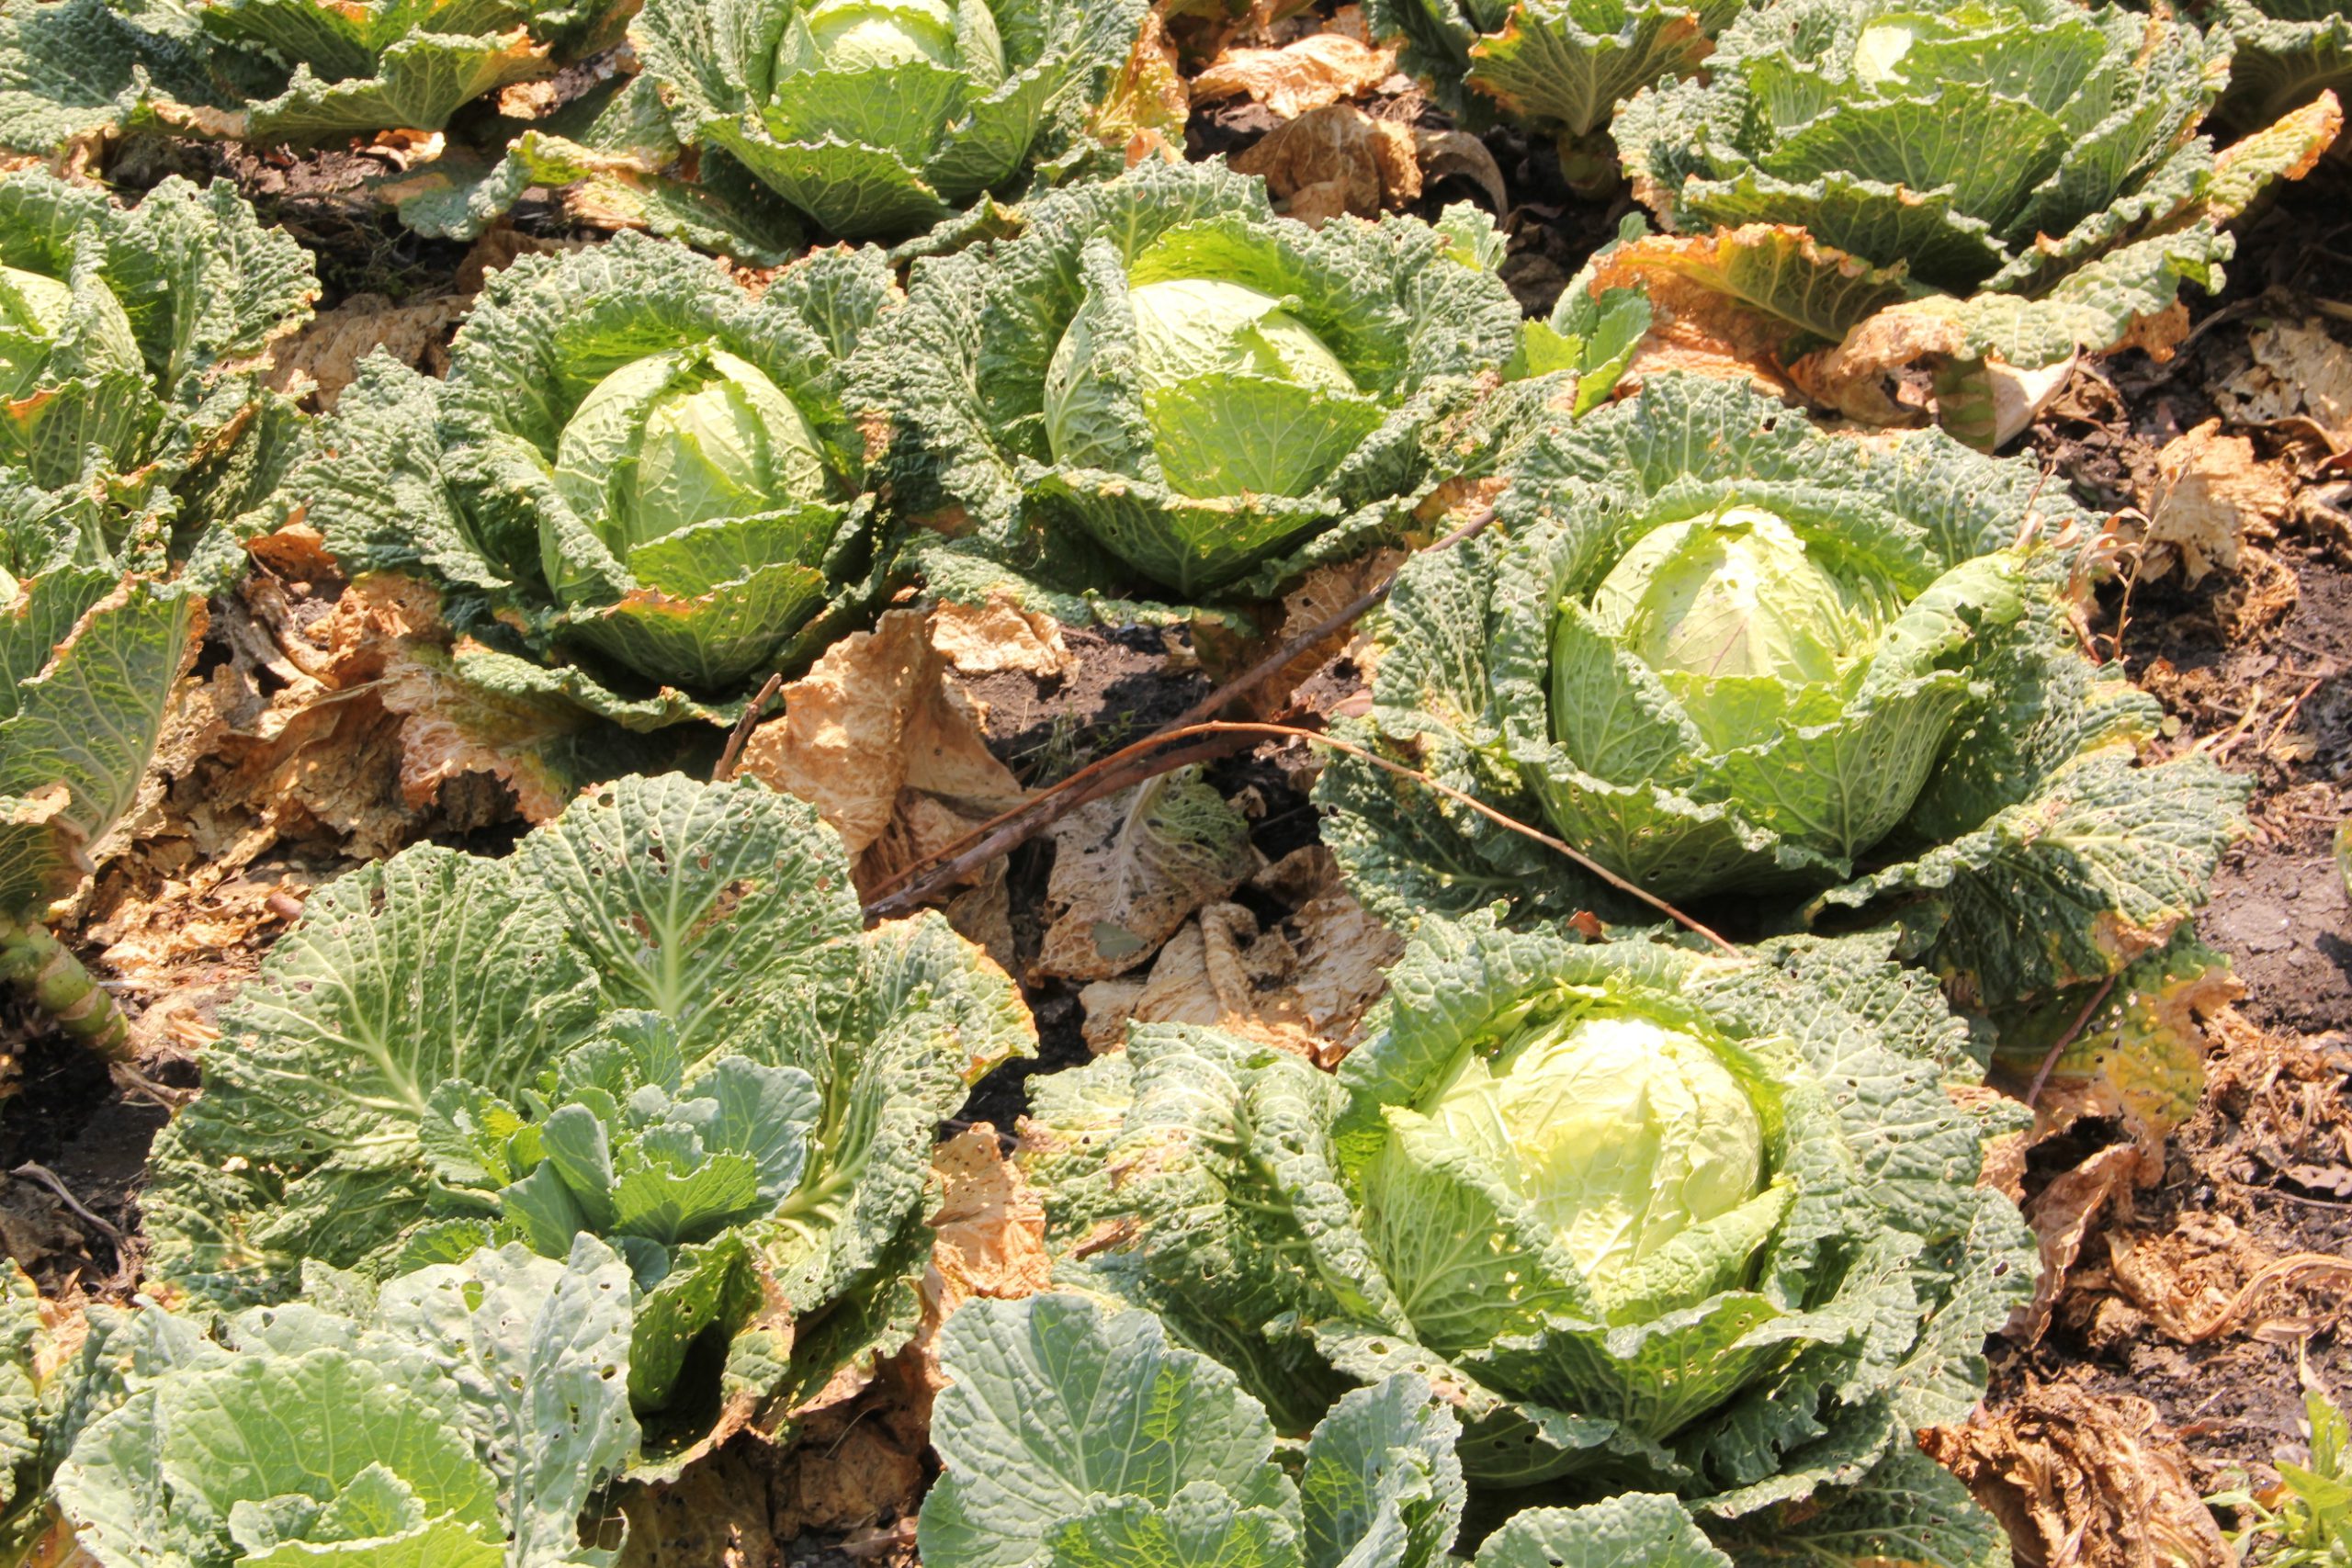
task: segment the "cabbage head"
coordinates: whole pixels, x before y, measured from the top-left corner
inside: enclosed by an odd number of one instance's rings
[[[1638,195],[1680,239],[1651,241],[1637,257],[1735,300],[1799,335],[1785,360],[1815,344],[1842,350],[1798,371],[1811,392],[1859,417],[1895,420],[1883,378],[1901,365],[1926,357],[1943,378],[1938,393],[1946,423],[1983,446],[1996,444],[1985,365],[2033,369],[2118,345],[2137,321],[2170,308],[2187,282],[2217,291],[2233,243],[2220,230],[2276,176],[2301,175],[2330,132],[2295,122],[2222,152],[2198,130],[2230,76],[2229,43],[2177,18],[2064,0],[1777,0],[1732,22],[1707,62],[1705,79],[1662,83],[1624,104],[1611,130]]]
[[[718,265],[670,243],[626,233],[586,253],[526,259],[493,276],[458,337],[446,383],[374,359],[341,400],[320,455],[288,484],[348,568],[405,573],[435,584],[451,630],[478,640],[456,654],[457,679],[499,696],[473,709],[483,742],[508,750],[529,746],[531,728],[495,728],[501,704],[544,711],[537,731],[579,729],[581,706],[640,732],[695,717],[730,721],[735,704],[770,671],[793,673],[868,608],[883,561],[860,435],[844,400],[845,364],[886,306],[893,288],[879,252],[826,252],[782,273],[755,301]]]
[[[1040,197],[1019,238],[916,265],[908,301],[872,358],[878,402],[895,424],[894,480],[901,502],[959,539],[927,561],[935,582],[953,584],[984,559],[1050,592],[1179,600],[1262,595],[1306,565],[1398,535],[1454,457],[1442,448],[1446,420],[1466,412],[1518,348],[1519,310],[1501,283],[1447,231],[1408,219],[1336,220],[1317,232],[1272,216],[1261,184],[1216,166],[1150,163],[1112,182]]]
[[[990,193],[1019,186],[1044,164],[1051,176],[1105,155],[1087,126],[1136,41],[1144,7],[1130,0],[649,0],[633,30],[647,74],[661,88],[679,139],[729,157],[831,236],[852,239],[902,237],[932,227]]]
[[[628,1394],[664,1443],[706,1436],[726,1388],[789,1410],[855,1358],[901,1344],[915,1323],[914,1284],[930,1256],[925,1194],[933,1135],[983,1072],[1035,1047],[1034,1025],[1007,977],[933,914],[866,931],[839,838],[806,804],[753,784],[707,785],[678,775],[623,779],[581,798],[500,860],[419,845],[325,887],[221,1014],[221,1038],[207,1049],[203,1093],[158,1139],[145,1198],[153,1276],[195,1301],[224,1309],[288,1299],[319,1264],[380,1280],[502,1246],[560,1260],[588,1235],[625,1258],[633,1282]]]
[[[1421,79],[1449,109],[1477,126],[1498,117],[1555,138],[1562,172],[1579,189],[1614,184],[1614,153],[1604,133],[1619,103],[1663,78],[1690,76],[1711,53],[1714,37],[1739,14],[1748,0],[1372,0],[1367,13],[1376,33],[1403,40],[1400,64]]]
[[[1629,1490],[1670,1495],[1739,1561],[1741,1539],[1818,1543],[1829,1556],[1858,1517],[1927,1548],[1915,1561],[1964,1563],[1999,1533],[1950,1478],[1917,1461],[1913,1428],[1965,1416],[1985,1386],[1983,1338],[2031,1288],[2033,1244],[2009,1201],[1977,1185],[1984,1131],[1943,1089],[1965,1035],[1928,978],[1894,969],[1883,938],[1802,939],[1728,958],[1645,943],[1597,943],[1431,919],[1392,972],[1391,1000],[1334,1076],[1297,1055],[1204,1027],[1136,1025],[1125,1053],[1038,1081],[1023,1157],[1046,1200],[1058,1281],[1151,1307],[1179,1341],[1223,1361],[1288,1427],[1310,1425],[1340,1390],[1413,1372],[1453,1403],[1464,1430],[1455,1450],[1471,1485],[1501,1495],[1541,1484],[1544,1503],[1595,1502]]]
[[[1746,933],[1865,917],[1900,919],[1915,950],[1972,996],[2009,1001],[2109,976],[2188,917],[2238,820],[2239,786],[2201,758],[2142,769],[2133,756],[2158,717],[2152,704],[2081,656],[2066,616],[2074,550],[2030,543],[2096,531],[2071,502],[2046,493],[2034,468],[1981,457],[1935,431],[1873,445],[1829,434],[1743,386],[1652,376],[1640,396],[1538,437],[1516,464],[1488,535],[1408,562],[1373,635],[1379,649],[1372,711],[1352,737],[1559,838],[1639,889]],[[1371,765],[1341,756],[1325,773],[1326,831],[1360,893],[1394,923],[1508,901],[1513,921],[1560,919],[1583,908],[1646,922],[1658,917],[1546,849]]]

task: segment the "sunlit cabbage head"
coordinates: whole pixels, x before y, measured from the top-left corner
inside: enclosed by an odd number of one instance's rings
[[[967,117],[971,101],[1002,83],[1008,65],[995,17],[984,0],[947,4],[938,0],[821,0],[791,17],[778,43],[775,64],[781,106],[769,115],[773,129],[801,141],[829,137],[886,149],[919,167],[946,129]],[[844,78],[831,93],[802,91],[793,78],[821,73]]]
[[[1691,1271],[1661,1301],[1652,1276],[1661,1249],[1754,1203],[1759,1221],[1778,1216],[1779,1200],[1766,1195],[1770,1168],[1767,1120],[1739,1076],[1696,1033],[1640,1014],[1604,1010],[1532,1025],[1490,1055],[1469,1051],[1415,1108],[1391,1107],[1386,1114],[1397,1135],[1368,1173],[1368,1201],[1411,1203],[1418,1167],[1469,1156],[1479,1179],[1491,1180],[1521,1201],[1575,1267],[1605,1314],[1635,1298],[1652,1314],[1690,1304],[1737,1277],[1766,1227],[1739,1226],[1740,1245],[1708,1269]]]
[[[1099,295],[1067,327],[1049,364],[1045,391],[1047,438],[1055,461],[1072,467],[1119,469],[1128,412],[1138,407],[1170,489],[1188,496],[1254,493],[1297,496],[1312,491],[1380,421],[1380,411],[1320,334],[1297,314],[1297,304],[1241,283],[1211,278],[1180,277],[1133,284],[1124,295],[1127,319]],[[1131,354],[1105,349],[1131,321]]]
[[[826,499],[827,479],[817,436],[805,415],[765,373],[737,355],[714,346],[676,349],[637,360],[611,373],[590,392],[562,430],[555,465],[558,489],[575,516],[593,526],[616,555],[699,524]],[[549,579],[561,585],[560,565],[550,561]]]
[[[1760,507],[1731,506],[1715,514],[1662,525],[1641,537],[1603,577],[1588,602],[1589,624],[1633,653],[1661,678],[1710,745],[1722,750],[1768,741],[1788,711],[1808,708],[1807,698],[1841,694],[1876,649],[1880,636],[1902,606],[1891,584],[1868,570],[1828,560],[1781,517]],[[1562,710],[1577,697],[1563,691],[1555,707]]]

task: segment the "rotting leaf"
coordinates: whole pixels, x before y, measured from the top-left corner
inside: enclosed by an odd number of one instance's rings
[[[1057,629],[1004,604],[975,610],[888,611],[870,633],[854,633],[831,649],[806,676],[784,688],[785,715],[757,728],[744,748],[741,773],[809,801],[842,837],[864,890],[953,842],[978,823],[1027,798],[1016,778],[987,750],[971,702],[945,679],[948,670],[1050,671],[1068,657]]]
[[[1258,917],[1239,903],[1210,903],[1162,948],[1147,978],[1098,981],[1081,993],[1087,1043],[1098,1054],[1123,1046],[1128,1022],[1181,1022],[1213,1026],[1334,1066],[1358,1037],[1365,1013],[1386,988],[1386,969],[1402,952],[1403,942],[1345,891],[1329,850],[1312,845],[1285,857],[1252,880],[1257,890],[1297,901],[1288,919],[1261,930]]]
[[[1403,207],[1421,195],[1422,176],[1413,130],[1408,126],[1374,118],[1351,104],[1331,104],[1309,111],[1280,126],[1252,146],[1232,155],[1227,162],[1239,173],[1262,175],[1288,216],[1315,226],[1343,214],[1376,218],[1385,207]]]
[[[1256,865],[1247,821],[1193,767],[1171,772],[1074,811],[1055,827],[1056,858],[1046,897],[1051,919],[1033,974],[1081,981],[1121,976],[1148,961],[1196,909],[1232,892]]]
[[[2161,1163],[2153,1164],[2135,1144],[2117,1144],[2098,1151],[2076,1168],[2056,1178],[2025,1207],[2026,1216],[2036,1235],[2041,1265],[2033,1299],[2015,1308],[2001,1333],[2014,1342],[2030,1347],[2041,1341],[2094,1224],[2112,1201],[2129,1202],[2130,1191],[2161,1175]]]
[[[2161,576],[2177,558],[2188,584],[2194,585],[2213,569],[2235,570],[2245,545],[2275,540],[2277,525],[2294,509],[2294,485],[2291,476],[2279,465],[2261,459],[2248,437],[2222,434],[2220,419],[2209,420],[2166,443],[2157,455],[2157,475],[2141,500],[2148,519],[2146,575]]]
[[[1282,120],[1294,120],[1312,110],[1367,94],[1396,70],[1396,49],[1370,46],[1342,33],[1319,31],[1278,49],[1239,48],[1223,52],[1192,81],[1193,101],[1205,103],[1242,95],[1262,104]]]
[[[2018,1562],[2030,1568],[2235,1568],[2238,1561],[2200,1497],[2179,1438],[2161,1424],[2154,1405],[2132,1395],[2097,1395],[2063,1383],[2029,1387],[2014,1404],[1995,1413],[1979,1412],[1966,1426],[1934,1427],[1922,1434],[1924,1450],[1956,1474],[2004,1526]]]

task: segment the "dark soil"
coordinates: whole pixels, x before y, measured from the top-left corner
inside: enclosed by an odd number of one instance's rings
[[[2328,455],[2296,430],[2250,429],[2258,457],[2288,465],[2305,482],[2304,506],[2273,541],[2192,587],[2173,577],[2105,588],[2091,630],[2167,712],[2166,750],[2200,746],[2252,782],[2249,835],[2225,859],[2198,931],[2228,957],[2245,989],[2240,1022],[2218,1028],[2206,1104],[2169,1142],[2162,1179],[2101,1222],[2047,1337],[2030,1351],[2000,1347],[1990,1403],[2000,1409],[2037,1382],[2066,1381],[2148,1400],[2186,1445],[2194,1479],[2207,1492],[2300,1450],[2303,1369],[2338,1391],[2352,1393],[2352,1337],[2343,1332],[2343,1275],[2303,1274],[2258,1293],[2203,1344],[2163,1333],[2113,1287],[2108,1247],[2149,1247],[2181,1288],[2213,1285],[2187,1315],[2207,1318],[2266,1262],[2311,1255],[2352,1256],[2352,919],[2331,839],[2352,800],[2352,574],[2340,523],[2309,491],[2328,475]],[[2246,362],[2248,334],[2272,316],[2331,315],[2337,341],[2352,344],[2342,310],[2313,310],[2312,299],[2352,297],[2352,260],[2328,247],[2352,230],[2340,171],[2325,172],[2290,194],[2242,243],[2230,294],[2192,306],[2200,319],[2187,348],[2165,365],[2131,354],[2074,381],[2026,445],[2086,502],[2110,511],[2138,504],[2162,444],[2219,412],[2207,389]],[[2044,1179],[2123,1134],[2111,1125],[2086,1127],[2035,1152]]]

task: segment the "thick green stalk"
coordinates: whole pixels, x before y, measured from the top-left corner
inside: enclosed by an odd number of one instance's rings
[[[14,985],[53,1019],[66,1034],[113,1060],[129,1062],[132,1056],[127,1020],[89,971],[43,926],[0,919],[0,980]]]

